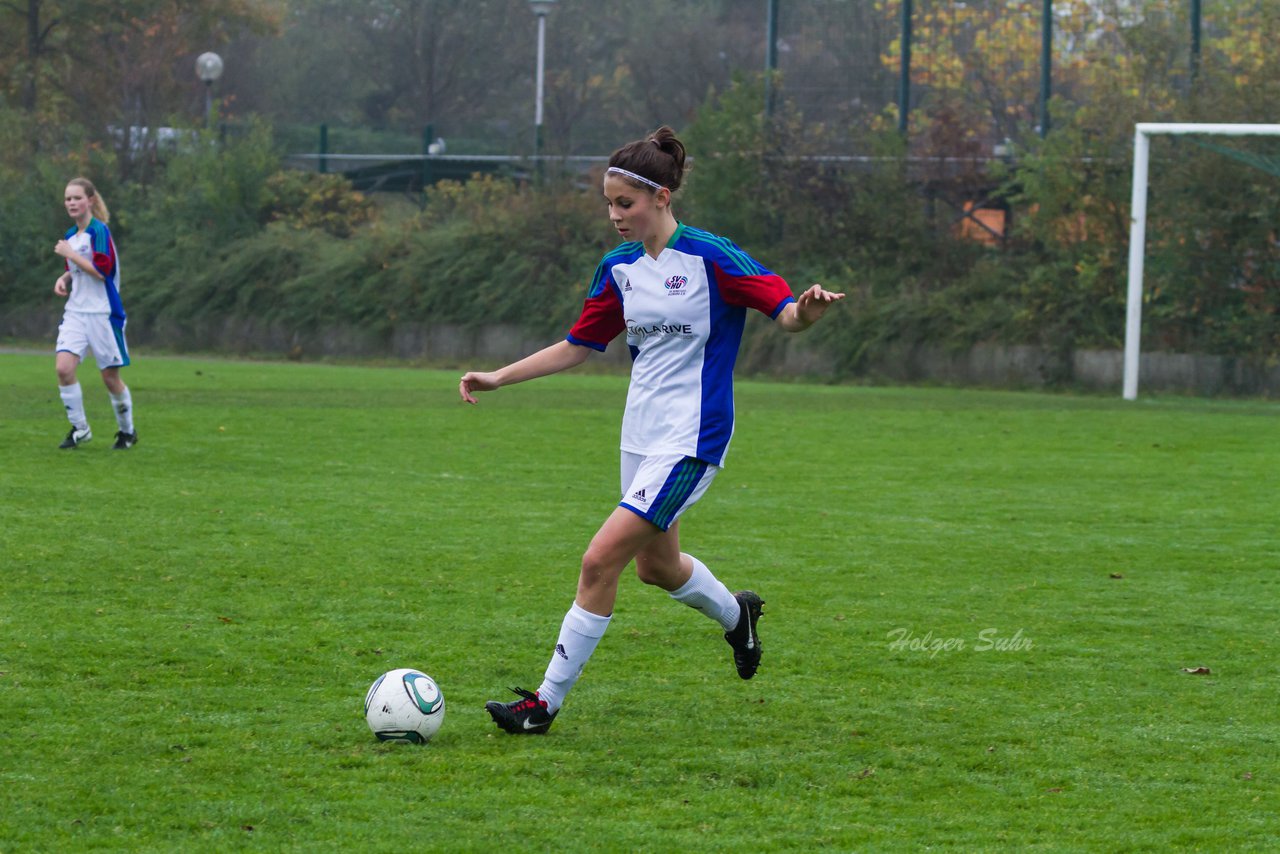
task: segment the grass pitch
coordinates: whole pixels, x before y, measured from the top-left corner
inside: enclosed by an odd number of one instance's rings
[[[626,381],[615,376],[564,375],[486,395],[475,409],[456,402],[457,372],[148,358],[128,370],[141,442],[132,452],[110,451],[114,422],[91,362],[80,371],[96,439],[73,453],[55,448],[66,431],[49,356],[0,355],[0,850],[483,850],[512,845],[540,850],[1265,849],[1280,836],[1280,747],[1276,716],[1280,542],[1276,521],[1280,412],[1275,403],[1158,399],[1139,402],[1014,393],[856,388],[740,382],[738,431],[723,475],[682,524],[683,544],[734,588],[753,587],[766,598],[760,676],[740,682],[717,626],[626,575],[612,626],[548,737],[502,735],[482,709],[510,685],[536,687],[574,588],[579,554],[615,502],[618,428]],[[381,671],[416,666],[437,678],[448,700],[444,728],[428,747],[377,744],[361,718],[364,690]]]

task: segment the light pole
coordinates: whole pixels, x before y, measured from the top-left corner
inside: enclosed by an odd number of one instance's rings
[[[541,157],[542,148],[543,105],[544,91],[545,41],[546,19],[558,0],[529,0],[530,8],[538,19],[537,37],[536,84],[535,103],[535,128],[534,149],[535,157]]]
[[[222,59],[218,54],[211,52],[205,52],[196,59],[196,75],[205,83],[206,95],[205,103],[206,109],[206,128],[210,126],[212,119],[212,100],[211,89],[212,83],[220,77],[224,67]]]

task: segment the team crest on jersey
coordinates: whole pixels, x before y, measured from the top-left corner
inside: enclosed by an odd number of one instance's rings
[[[666,280],[665,285],[669,295],[683,295],[685,292],[685,287],[688,282],[688,277],[681,275],[673,275]]]

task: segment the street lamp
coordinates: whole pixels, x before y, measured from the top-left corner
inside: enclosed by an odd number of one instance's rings
[[[206,127],[212,121],[212,100],[211,89],[212,83],[220,77],[224,67],[222,59],[218,54],[211,52],[205,52],[196,59],[196,71],[198,78],[204,82],[206,90]]]
[[[540,156],[542,148],[543,103],[545,52],[545,37],[546,19],[558,0],[529,0],[529,5],[538,20],[535,110],[535,134],[534,145],[535,157]]]

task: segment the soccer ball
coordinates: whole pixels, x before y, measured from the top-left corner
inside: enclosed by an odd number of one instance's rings
[[[418,670],[403,668],[384,673],[369,687],[364,704],[366,721],[378,740],[421,744],[428,742],[440,728],[445,715],[445,702],[441,690],[432,678]]]

